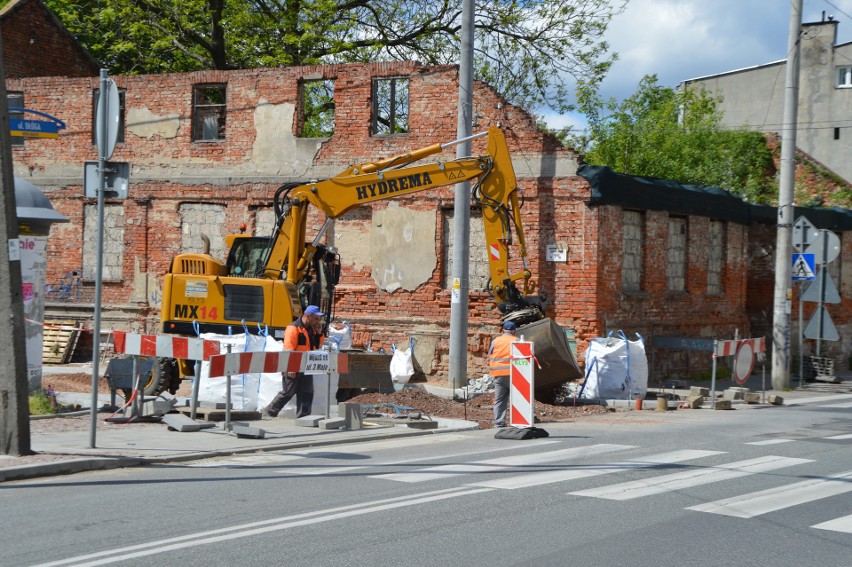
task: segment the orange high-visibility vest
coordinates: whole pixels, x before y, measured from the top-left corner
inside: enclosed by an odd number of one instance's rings
[[[519,339],[515,335],[504,333],[494,339],[489,350],[489,373],[492,377],[507,376],[510,374],[510,366],[511,344]]]

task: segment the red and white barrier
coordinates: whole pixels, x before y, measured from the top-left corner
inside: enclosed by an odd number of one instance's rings
[[[321,351],[298,352],[294,351],[282,351],[278,352],[246,352],[240,353],[218,354],[210,358],[210,366],[209,377],[231,376],[242,374],[265,373],[300,372],[307,374],[312,374],[344,373],[348,372],[348,356],[337,352]]]
[[[763,336],[758,338],[754,338],[738,340],[717,341],[715,356],[734,356],[742,343],[749,343],[753,352],[765,352],[765,339]]]
[[[532,427],[534,422],[534,373],[533,364],[534,360],[533,343],[522,341],[511,342],[510,365],[510,415],[509,419],[511,426],[522,428]]]
[[[113,331],[115,352],[131,355],[148,356],[194,360],[209,360],[212,356],[220,354],[220,345],[218,341],[167,335],[145,335],[120,331]]]

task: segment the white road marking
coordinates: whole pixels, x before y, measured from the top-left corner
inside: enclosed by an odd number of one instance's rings
[[[852,534],[852,515],[839,518],[811,526],[812,527],[818,529],[848,533]]]
[[[235,467],[245,467],[271,465],[308,458],[323,457],[332,452],[349,453],[349,454],[393,449],[403,447],[413,447],[460,441],[468,438],[454,434],[443,434],[430,436],[401,438],[372,441],[362,443],[341,445],[331,445],[318,449],[307,451],[294,450],[281,453],[249,454],[212,459],[207,459],[186,464],[183,466],[202,468]]]
[[[826,437],[823,439],[830,440],[839,440],[852,439],[852,434],[842,434],[838,435]]]
[[[284,474],[309,475],[339,474],[348,472],[359,469],[378,467],[384,467],[413,462],[443,460],[452,458],[469,456],[481,453],[491,453],[517,449],[517,446],[506,446],[474,451],[463,451],[441,455],[429,454],[407,459],[388,461],[384,461],[353,465],[345,465],[333,467],[320,467],[304,468],[282,469],[275,471]],[[554,440],[539,441],[535,444],[538,446],[560,443],[560,441]]]
[[[803,481],[796,483],[690,507],[686,509],[741,518],[748,518],[852,491],[852,471],[823,478]]]
[[[568,494],[621,501],[718,482],[749,475],[778,469],[813,461],[805,459],[772,456],[758,458],[692,470],[635,481],[616,484],[599,488],[577,491]]]
[[[718,451],[688,450],[680,450],[654,455],[641,459],[615,463],[586,465],[575,465],[560,469],[514,476],[469,484],[469,486],[477,486],[500,489],[515,489],[541,485],[626,471],[637,469],[653,467],[663,464],[671,464],[725,453]]]
[[[785,443],[794,441],[791,439],[770,439],[766,440],[753,442],[748,442],[744,444],[748,445],[761,446],[767,445],[771,445]]]
[[[539,464],[586,455],[610,452],[633,448],[633,446],[601,444],[584,447],[578,447],[542,453],[525,454],[493,459],[466,464],[454,464],[431,467],[408,473],[393,473],[371,476],[380,479],[411,483],[422,482],[467,474],[499,471],[503,472],[510,471],[514,468]]]
[[[436,501],[489,492],[489,489],[468,489],[460,488],[438,490],[333,508],[206,531],[78,556],[32,566],[33,567],[56,567],[73,564],[77,567],[88,567],[118,562],[203,545],[213,544],[231,540],[351,517],[418,505]]]
[[[794,401],[791,400],[789,403],[802,404],[808,404],[820,402],[825,402],[839,400],[852,400],[852,394],[838,394],[836,395],[832,395],[820,396],[808,398],[798,399]]]
[[[838,409],[848,408],[852,408],[852,402],[846,402],[848,403],[836,404],[832,404],[820,405],[819,407],[823,408]]]

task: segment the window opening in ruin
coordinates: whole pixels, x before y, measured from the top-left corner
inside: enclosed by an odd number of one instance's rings
[[[201,84],[193,86],[193,120],[192,141],[217,141],[225,139],[226,116],[226,84]]]
[[[371,135],[385,135],[407,133],[409,129],[409,78],[377,78],[373,80],[372,107],[372,116]]]
[[[841,66],[837,68],[837,72],[836,76],[837,80],[836,85],[839,88],[852,88],[852,66]]]
[[[102,281],[112,281],[119,282],[123,280],[122,270],[123,266],[125,214],[123,205],[111,204],[104,204],[103,242],[102,267]],[[84,212],[83,245],[83,259],[82,276],[84,280],[96,280],[98,217],[97,204],[86,204]]]
[[[469,291],[474,292],[486,291],[488,287],[488,282],[490,275],[490,267],[487,259],[484,226],[481,210],[477,208],[470,211],[469,252]],[[443,289],[452,290],[454,247],[454,209],[442,209],[443,237],[443,253],[442,264],[444,268]]]
[[[724,280],[723,278],[726,261],[726,232],[727,224],[723,221],[711,220],[709,227],[709,234],[707,294],[710,295],[722,295],[724,292]]]
[[[312,80],[300,82],[300,101],[299,136],[306,138],[327,138],[333,136],[335,120],[334,80]]]
[[[9,108],[24,108],[24,92],[7,92],[7,103]],[[13,136],[10,138],[12,146],[24,146],[25,142],[25,138],[21,136]],[[23,112],[15,112],[9,111],[9,120],[24,119],[25,117]]]
[[[119,121],[118,130],[116,136],[116,143],[123,143],[125,140],[125,111],[126,89],[118,88],[119,110]],[[93,145],[97,145],[97,107],[100,94],[98,89],[94,89],[92,100],[92,116],[91,141]]]
[[[623,210],[623,245],[622,288],[623,292],[641,292],[644,270],[644,215],[641,211]]]
[[[688,237],[687,220],[685,217],[677,217],[673,216],[669,218],[669,228],[667,274],[667,290],[675,292],[681,292],[686,291],[687,246]]]

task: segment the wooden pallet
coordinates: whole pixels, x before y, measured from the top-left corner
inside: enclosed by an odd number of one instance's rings
[[[71,359],[79,337],[80,332],[77,321],[73,320],[53,320],[46,321],[43,333],[43,363],[48,364],[67,364]]]

